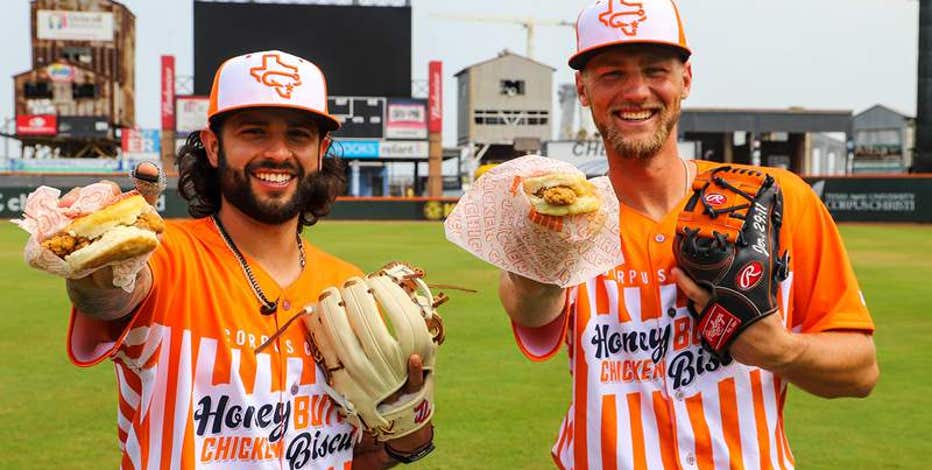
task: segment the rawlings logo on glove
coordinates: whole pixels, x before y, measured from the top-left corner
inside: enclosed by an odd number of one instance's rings
[[[786,253],[780,256],[779,232],[782,221],[782,194],[773,177],[754,169],[723,166],[698,175],[693,185],[693,194],[678,219],[674,251],[678,266],[699,285],[709,290],[712,296],[703,310],[697,313],[690,302],[690,312],[699,319],[699,330],[704,346],[722,360],[728,360],[728,346],[750,325],[778,310],[776,295],[778,283],[786,279],[788,272],[788,257]]]

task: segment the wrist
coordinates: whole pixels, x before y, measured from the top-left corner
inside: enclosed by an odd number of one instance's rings
[[[398,462],[408,464],[419,460],[425,457],[435,449],[433,441],[434,434],[432,424],[429,424],[417,432],[402,438],[386,441],[383,444],[384,451],[393,462]]]
[[[790,332],[786,332],[782,341],[783,345],[780,349],[781,353],[772,362],[772,366],[767,369],[784,378],[791,376],[808,346],[805,335]]]

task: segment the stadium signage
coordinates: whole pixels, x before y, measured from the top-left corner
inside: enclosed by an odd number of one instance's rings
[[[423,101],[409,100],[391,100],[388,102],[387,117],[385,128],[385,137],[391,139],[427,139],[427,112],[426,105]]]
[[[43,114],[39,115],[16,115],[16,134],[22,136],[54,136],[57,132],[57,116],[53,114]]]
[[[113,14],[108,12],[70,11],[60,10],[38,10],[36,20],[37,35],[38,39],[47,40],[96,41],[113,41],[114,27]]]
[[[443,85],[442,66],[442,61],[429,61],[429,95],[428,99],[429,115],[428,128],[430,133],[441,133],[443,125],[443,112],[442,103],[443,97],[442,89]]]
[[[195,96],[177,96],[175,109],[176,127],[176,132],[183,135],[206,128],[208,124],[207,114],[209,105],[209,98],[204,96]]]
[[[425,141],[381,141],[379,147],[379,157],[387,159],[427,159],[430,145]]]
[[[161,58],[161,119],[163,130],[171,130],[175,128],[175,57],[171,55],[163,55]]]
[[[836,221],[893,222],[932,222],[932,177],[923,176],[913,177],[871,177],[827,178],[809,179],[814,191],[821,199]]]

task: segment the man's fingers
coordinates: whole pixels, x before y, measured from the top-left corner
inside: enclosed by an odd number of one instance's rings
[[[422,360],[418,354],[412,354],[408,360],[408,380],[407,380],[404,388],[406,393],[415,393],[421,389],[424,385],[423,364]]]
[[[138,163],[131,173],[135,188],[150,204],[155,204],[159,196],[164,189],[160,168],[152,162],[145,161]]]
[[[672,272],[674,273],[675,281],[678,286],[690,300],[697,304],[698,310],[699,310],[707,304],[710,297],[711,297],[708,291],[697,284],[686,274],[680,268],[673,268]]]

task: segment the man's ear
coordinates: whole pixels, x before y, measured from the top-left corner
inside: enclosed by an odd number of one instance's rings
[[[683,77],[683,81],[684,85],[683,89],[683,93],[680,100],[686,100],[689,96],[691,91],[692,77],[692,73],[691,62],[684,63]]]
[[[323,158],[325,158],[332,144],[332,139],[329,134],[324,136],[321,142],[319,149],[318,168],[322,167]]]
[[[586,89],[582,72],[577,71],[575,74],[575,81],[578,99],[582,106],[586,107],[590,106],[590,101],[588,97]]]
[[[212,167],[217,168],[219,165],[218,161],[219,147],[219,140],[216,134],[210,128],[205,128],[200,131],[200,138],[205,150],[208,160]]]

